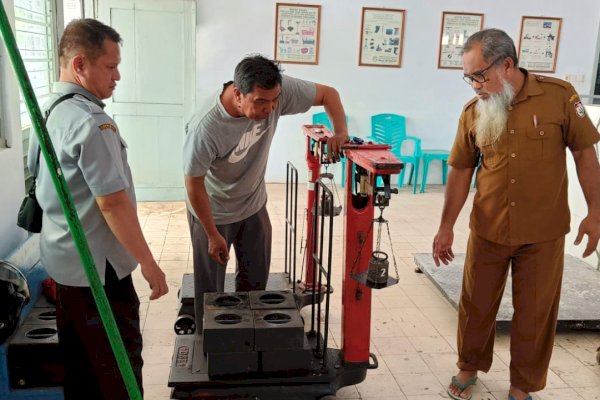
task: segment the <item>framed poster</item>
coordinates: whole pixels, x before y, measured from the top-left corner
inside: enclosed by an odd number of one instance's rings
[[[555,72],[562,18],[541,17],[523,16],[522,19],[518,54],[519,66],[533,72]]]
[[[438,56],[438,68],[457,69],[462,69],[462,54],[463,44],[467,41],[468,37],[482,29],[484,14],[448,12],[443,12],[442,18],[439,49]]]
[[[275,60],[285,63],[318,64],[319,49],[320,5],[308,5],[277,3],[276,8]]]
[[[359,57],[359,65],[364,66],[401,67],[405,10],[395,9],[372,8],[362,7],[361,33]]]

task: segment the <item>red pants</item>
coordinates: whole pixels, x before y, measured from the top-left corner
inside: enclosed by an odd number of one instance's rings
[[[509,268],[511,266],[513,302],[514,312],[512,321],[510,350],[511,354],[510,373],[510,384],[526,392],[539,391],[545,387],[548,367],[553,347],[559,303],[564,261],[564,237],[551,241],[527,245],[507,246],[488,241],[471,233],[467,249],[459,311],[458,342],[459,361],[457,365],[461,370],[480,371],[488,372],[492,363],[497,312],[502,298]]]

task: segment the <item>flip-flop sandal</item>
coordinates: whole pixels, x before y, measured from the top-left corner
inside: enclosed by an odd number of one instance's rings
[[[465,391],[468,387],[476,385],[478,377],[473,378],[464,383],[460,383],[457,379],[456,376],[452,376],[451,383],[451,384],[455,386],[461,390],[461,393]],[[450,397],[451,398],[455,400],[469,400],[473,397],[472,396],[471,394],[468,398],[460,397],[460,393],[459,395],[454,395],[448,388],[447,393]]]
[[[510,393],[508,396],[508,400],[516,400]],[[526,400],[532,400],[534,399],[530,396],[532,395],[528,395],[525,399]]]

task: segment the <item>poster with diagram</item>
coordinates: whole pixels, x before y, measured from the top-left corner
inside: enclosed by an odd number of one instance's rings
[[[276,3],[276,10],[275,59],[283,63],[318,64],[319,46],[320,5],[302,5],[296,4]]]
[[[533,72],[555,72],[561,25],[562,19],[560,18],[523,16],[522,19],[518,54],[519,62],[519,66]]]
[[[361,35],[360,41],[359,62],[359,66],[372,66],[395,67],[399,68],[401,65],[403,38],[404,22],[405,10],[374,8],[363,7],[362,12]]]
[[[443,12],[438,59],[438,68],[457,69],[462,69],[463,65],[462,60],[462,54],[463,46],[467,39],[473,34],[481,30],[483,25],[483,14],[467,13]]]

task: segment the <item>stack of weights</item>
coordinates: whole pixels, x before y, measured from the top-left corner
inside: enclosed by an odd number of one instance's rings
[[[40,388],[62,386],[64,377],[63,353],[59,350],[56,320],[56,307],[48,302],[42,295],[31,310],[22,324],[10,339],[8,345],[8,365],[10,380],[10,384],[13,389]]]
[[[206,293],[204,297],[203,350],[207,358],[209,377],[244,374],[297,373],[311,370],[312,351],[307,341],[302,320],[293,295],[291,291],[253,291],[251,292],[219,293]]]

